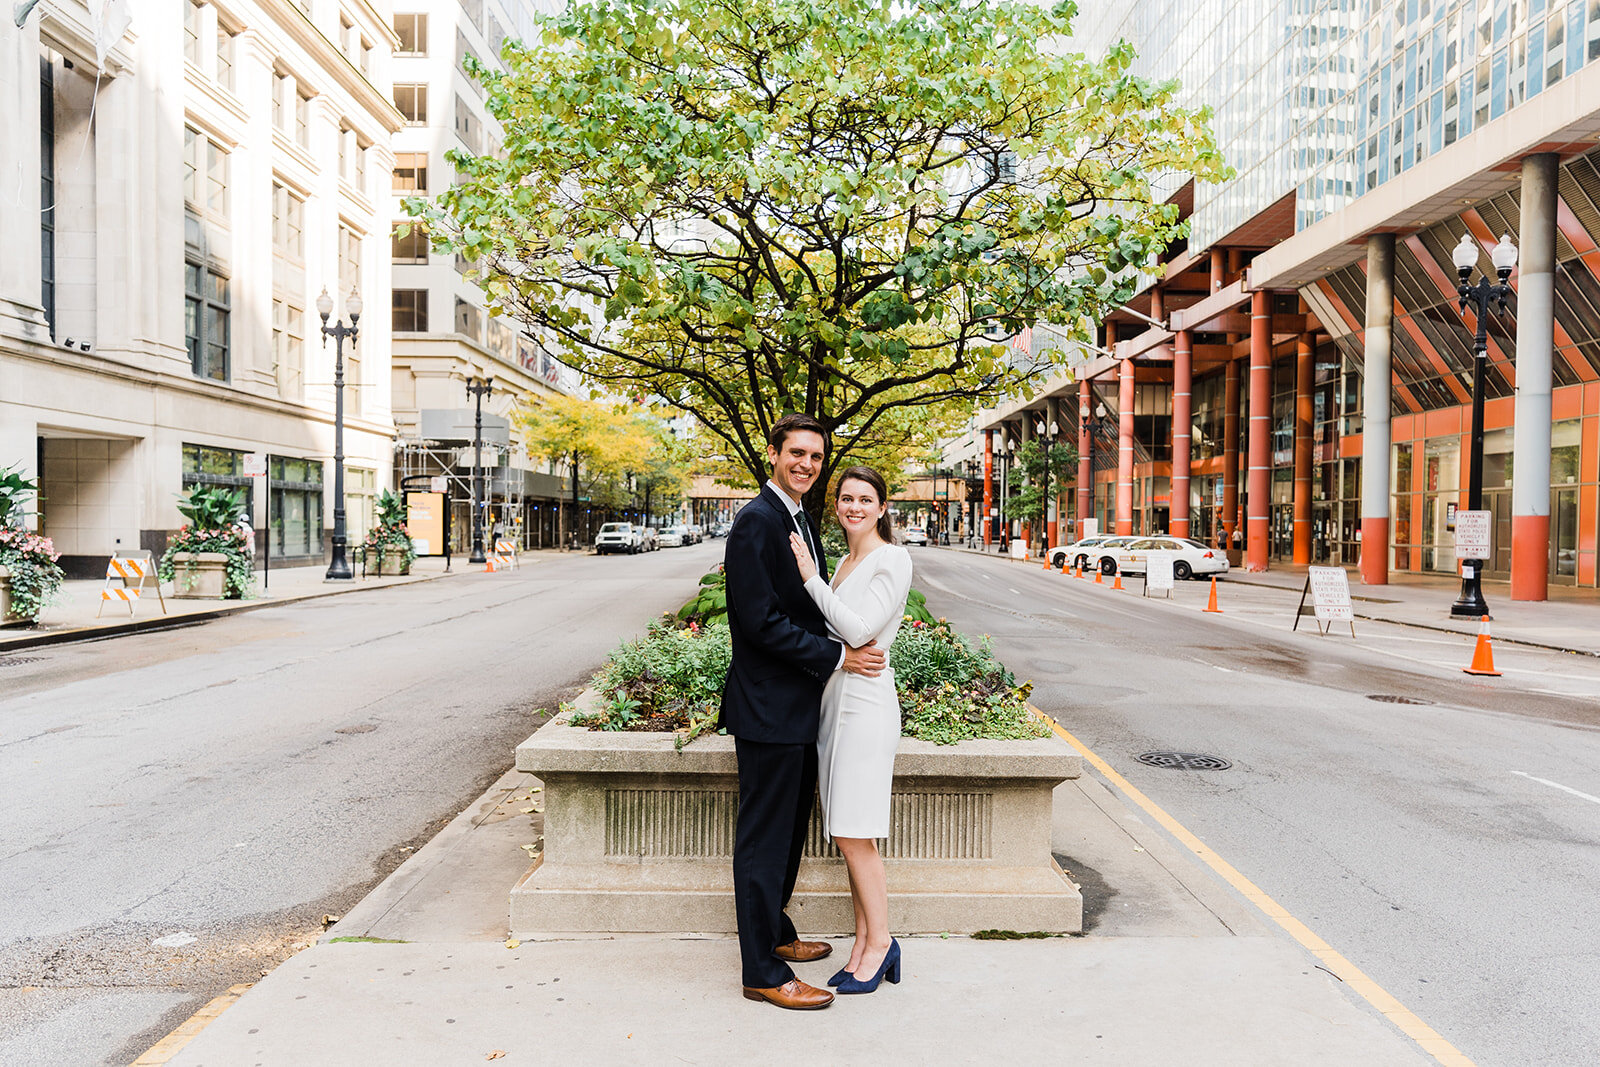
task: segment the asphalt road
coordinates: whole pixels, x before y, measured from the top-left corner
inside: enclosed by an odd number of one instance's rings
[[[651,615],[681,605],[722,551],[715,542],[635,557],[536,556],[518,572],[465,573],[437,581],[268,608],[188,628],[0,656],[0,901],[0,1065],[126,1065],[205,1002],[235,983],[253,981],[321,932],[323,915],[340,915],[512,764],[514,747],[537,727],[539,712],[574,694],[619,638],[640,633]]]
[[[1595,904],[1600,868],[1600,660],[1499,645],[1494,654],[1503,678],[1478,680],[1460,672],[1470,659],[1471,641],[1423,629],[1357,622],[1357,637],[1289,632],[1297,599],[1280,591],[1222,583],[1223,615],[1203,615],[1205,585],[1181,582],[1173,602],[1141,600],[1137,580],[1123,593],[1016,563],[935,549],[917,549],[915,585],[927,593],[930,608],[968,632],[986,633],[1019,678],[1035,681],[1035,702],[1299,919],[1480,1065],[1579,1067],[1600,1063],[1600,1015],[1593,1010],[1600,983],[1600,925]],[[1155,749],[1215,754],[1233,762],[1229,771],[1189,771],[1149,768],[1136,758]],[[1403,697],[1432,703],[1390,704],[1373,696]]]

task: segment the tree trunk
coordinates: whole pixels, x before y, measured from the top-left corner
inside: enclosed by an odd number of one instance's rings
[[[578,456],[575,452],[571,457],[572,467],[572,526],[573,530],[572,543],[576,544],[577,540],[579,493],[579,473]]]

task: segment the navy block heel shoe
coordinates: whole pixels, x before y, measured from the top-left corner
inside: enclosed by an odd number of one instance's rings
[[[870,980],[864,981],[851,974],[846,974],[837,987],[839,994],[865,994],[874,992],[886,977],[892,984],[898,984],[901,977],[901,951],[897,940],[892,939],[890,947],[878,970]]]
[[[847,978],[852,976],[847,966],[841,969],[828,979],[827,984],[830,987],[837,987]]]

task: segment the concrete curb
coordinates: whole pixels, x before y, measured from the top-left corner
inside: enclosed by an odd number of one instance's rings
[[[117,637],[135,633],[170,629],[212,621],[235,614],[350,593],[402,587],[429,582],[469,572],[463,571],[419,576],[405,581],[332,588],[320,591],[276,598],[241,601],[218,608],[175,615],[165,615],[126,622],[34,634],[13,638],[4,636],[4,631],[0,629],[0,655],[19,650]]]

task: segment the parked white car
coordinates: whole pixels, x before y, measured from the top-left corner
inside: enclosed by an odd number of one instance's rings
[[[908,526],[904,531],[901,539],[903,544],[925,546],[929,543],[926,529],[921,526]]]
[[[640,551],[642,543],[641,528],[629,523],[604,523],[596,536],[595,549],[598,554],[622,553],[635,554]]]
[[[661,528],[658,535],[658,545],[663,548],[670,547],[682,547],[685,543],[685,527],[675,525]]]
[[[1056,546],[1049,551],[1049,562],[1052,567],[1060,568],[1064,560],[1069,567],[1080,567],[1087,570],[1099,565],[1102,549],[1108,542],[1132,539],[1125,536],[1101,534],[1090,537],[1083,538],[1071,544]]]
[[[1153,551],[1165,551],[1173,556],[1173,577],[1178,580],[1185,580],[1191,577],[1226,574],[1230,568],[1225,553],[1190,539],[1171,537],[1130,539],[1128,543],[1114,549],[1115,569],[1127,573],[1141,574],[1146,572],[1148,554]]]

